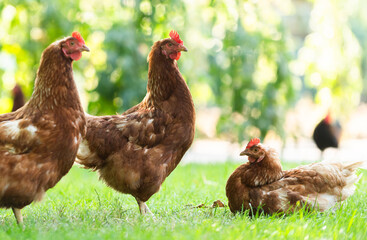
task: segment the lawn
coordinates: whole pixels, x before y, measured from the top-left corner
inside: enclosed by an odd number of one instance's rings
[[[196,164],[180,165],[168,178],[163,185],[161,190],[148,201],[148,205],[154,214],[155,218],[148,216],[142,217],[139,213],[138,207],[133,197],[121,194],[105,186],[98,178],[96,173],[74,167],[68,175],[54,188],[48,191],[43,201],[26,207],[23,211],[25,226],[24,231],[17,226],[11,210],[7,209],[0,209],[0,239],[53,239],[136,239],[367,239],[367,177],[363,176],[358,185],[356,193],[336,210],[321,214],[314,213],[306,214],[301,211],[286,217],[277,217],[259,216],[252,219],[245,215],[233,215],[228,208],[195,208],[191,207],[204,203],[209,206],[216,200],[220,199],[226,204],[225,188],[226,180],[238,164],[226,163],[222,164],[204,165]]]

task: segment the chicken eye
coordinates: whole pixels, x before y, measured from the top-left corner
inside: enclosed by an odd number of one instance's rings
[[[171,47],[172,47],[173,44],[172,43],[168,43],[168,46]]]
[[[71,40],[70,45],[73,46],[74,44],[73,40],[72,42]]]
[[[258,152],[258,149],[256,148],[255,147],[254,152]]]

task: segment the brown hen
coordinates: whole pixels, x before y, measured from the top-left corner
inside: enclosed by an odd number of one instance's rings
[[[21,108],[14,112],[0,115],[0,207],[7,208],[12,208],[18,223],[22,223],[21,209],[32,202],[40,200],[46,191],[54,186],[70,169],[74,162],[80,141],[85,132],[86,121],[77,90],[73,77],[72,64],[73,60],[79,60],[83,51],[89,51],[80,35],[74,32],[72,37],[55,42],[45,49],[42,55],[35,82],[34,91],[29,101]]]
[[[354,184],[358,178],[355,174],[356,169],[364,164],[363,162],[346,163],[334,162],[322,162],[298,167],[294,169],[283,171],[280,162],[277,152],[273,149],[260,143],[260,139],[253,139],[249,143],[244,151],[239,155],[248,155],[249,162],[238,167],[228,179],[226,187],[226,194],[228,198],[230,210],[234,213],[250,209],[250,215],[253,210],[258,210],[268,214],[279,213],[289,213],[304,207],[308,210],[314,209],[321,211],[325,211],[331,208],[337,203],[343,201],[354,193],[355,188]]]
[[[101,178],[111,187],[120,192],[133,195],[139,206],[141,214],[151,213],[145,202],[160,189],[161,185],[167,176],[174,170],[193,141],[194,135],[195,114],[193,102],[189,89],[178,68],[176,60],[180,57],[181,51],[188,51],[177,33],[171,30],[171,37],[155,42],[148,58],[149,64],[147,93],[142,102],[120,115],[106,116],[87,116],[87,133],[79,148],[77,161],[86,167],[98,171]]]

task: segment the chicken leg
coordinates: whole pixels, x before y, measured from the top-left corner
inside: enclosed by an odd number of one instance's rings
[[[145,215],[148,214],[154,216],[154,215],[150,210],[144,201],[142,201],[138,198],[136,198],[136,200],[139,206],[139,208],[141,215]]]
[[[17,208],[12,208],[14,214],[18,225],[23,225],[23,217],[21,213],[21,209]]]

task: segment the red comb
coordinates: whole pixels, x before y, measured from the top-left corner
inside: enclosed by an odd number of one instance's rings
[[[85,42],[83,38],[79,32],[75,31],[72,33],[72,37],[76,38],[80,43],[85,44]]]
[[[258,138],[253,138],[253,140],[252,138],[248,144],[247,143],[246,149],[251,148],[251,147],[260,143],[260,139]]]
[[[330,111],[329,111],[326,116],[324,120],[326,123],[330,124],[331,122],[331,116]]]
[[[180,38],[178,33],[174,30],[171,30],[169,34],[170,37],[175,41],[180,44],[184,43],[183,42]]]

